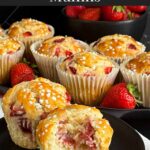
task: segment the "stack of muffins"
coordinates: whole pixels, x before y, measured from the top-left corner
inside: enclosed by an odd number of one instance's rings
[[[38,21],[34,19],[21,19],[23,20],[13,23],[9,28],[9,29],[4,31],[1,27],[0,30],[0,84],[8,84],[9,74],[11,67],[17,63],[22,60],[24,52],[25,52],[25,56],[31,60],[33,60],[30,58],[33,58],[30,49],[30,45],[34,42],[40,40],[44,40],[54,35],[54,29],[51,25],[47,25],[47,24],[40,21]]]
[[[39,145],[42,150],[60,149],[65,150],[69,149],[94,150],[103,150],[108,149],[110,144],[113,133],[113,130],[107,120],[103,119],[100,111],[88,106],[99,106],[104,96],[113,84],[118,75],[120,69],[125,82],[130,82],[137,85],[139,90],[141,93],[141,99],[145,107],[150,107],[150,99],[149,95],[150,83],[150,52],[145,52],[145,46],[128,35],[123,35],[115,34],[102,37],[89,45],[82,41],[66,36],[54,36],[54,29],[51,25],[32,19],[23,19],[20,21],[13,23],[7,31],[0,28],[0,84],[4,84],[8,82],[9,78],[9,73],[12,66],[21,60],[25,50],[25,55],[31,62],[34,58],[41,74],[44,78],[38,78],[34,80],[20,83],[9,90],[3,98],[2,106],[7,124],[12,140],[19,146],[30,149],[37,148]],[[71,96],[73,103],[78,103],[76,104],[70,105]]]
[[[113,130],[107,120],[102,118],[103,116],[98,109],[87,106],[79,105],[70,105],[70,96],[66,90],[66,88],[59,84],[52,82],[47,79],[41,78],[37,78],[37,79],[30,81],[23,82],[19,84],[8,90],[4,97],[3,96],[2,106],[10,135],[14,143],[24,148],[30,149],[34,149],[39,147],[43,150],[61,150],[75,149],[82,150],[104,150],[108,149],[110,144],[113,133]]]
[[[31,50],[33,54],[40,71],[43,76],[50,79],[51,80],[57,82],[59,82],[59,80],[56,69],[56,63],[61,60],[65,58],[80,52],[85,51],[89,49],[89,46],[84,42],[75,39],[72,37],[56,36],[43,41],[45,42],[40,41],[35,43],[31,46]],[[48,68],[50,69],[47,69]]]

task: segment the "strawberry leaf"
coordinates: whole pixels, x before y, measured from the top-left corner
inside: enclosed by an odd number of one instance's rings
[[[113,6],[112,9],[113,11],[118,12],[125,12],[125,10],[124,6]]]
[[[133,97],[134,95],[134,97],[136,100],[137,104],[142,104],[141,97],[141,95],[139,91],[138,90],[137,86],[133,85],[135,84],[130,83],[128,85],[127,83],[127,88],[129,92]]]

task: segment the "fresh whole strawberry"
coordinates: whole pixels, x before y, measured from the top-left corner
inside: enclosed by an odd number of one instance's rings
[[[102,6],[101,8],[102,12],[102,16],[104,20],[109,21],[119,21],[124,20],[124,14],[125,10],[124,6]]]
[[[97,8],[87,8],[80,13],[79,15],[79,19],[83,20],[96,21],[100,20],[101,13],[101,9],[96,7]]]
[[[124,19],[125,20],[130,20],[135,19],[140,17],[140,14],[132,12],[126,7],[125,6]]]
[[[124,15],[124,19],[122,20],[130,20],[129,15],[130,17],[131,12],[125,5],[124,10],[125,8]]]
[[[23,63],[19,63],[15,65],[11,68],[10,74],[11,84],[13,86],[21,82],[25,81],[29,81],[34,79],[35,77],[34,73],[32,69],[33,68],[30,68],[27,64]]]
[[[84,10],[86,7],[84,6],[66,6],[65,8],[65,12],[68,17],[77,18],[80,12]]]
[[[139,99],[140,95],[136,87],[132,84],[122,83],[120,83],[116,85],[111,88],[106,94],[101,104],[102,107],[114,108],[123,109],[134,109],[136,105],[136,102],[141,102],[137,99]]]
[[[141,13],[147,10],[147,6],[141,5],[137,6],[139,5],[135,6],[127,6],[128,9],[133,12],[140,13]]]

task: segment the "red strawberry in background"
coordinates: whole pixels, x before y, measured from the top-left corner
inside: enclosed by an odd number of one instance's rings
[[[87,7],[83,6],[66,6],[65,8],[65,12],[68,17],[70,17],[74,18],[78,17],[79,13],[85,9]]]
[[[128,20],[135,19],[140,17],[140,14],[139,14],[132,12],[125,6],[124,19],[124,20]]]
[[[142,5],[138,5],[136,6],[127,6],[128,9],[133,12],[140,13],[141,13],[147,10],[147,6]]]
[[[136,102],[141,102],[137,99],[139,99],[140,95],[136,87],[132,84],[122,83],[120,83],[116,85],[111,88],[106,94],[101,104],[102,107],[114,108],[125,109],[134,109],[136,105]]]
[[[11,84],[13,86],[21,82],[25,81],[29,81],[35,79],[35,76],[33,71],[32,68],[30,68],[27,64],[23,63],[19,63],[15,65],[11,68],[10,74]]]
[[[102,6],[101,8],[102,12],[102,16],[104,20],[109,21],[119,21],[124,20],[124,14],[125,10],[124,6]]]
[[[97,21],[99,20],[101,15],[100,16],[101,12],[101,9],[97,7],[93,8],[87,8],[80,13],[79,15],[79,19],[84,20]]]

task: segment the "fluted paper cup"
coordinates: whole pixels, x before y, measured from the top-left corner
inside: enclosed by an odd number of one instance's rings
[[[119,69],[118,65],[116,63],[116,68],[113,68],[111,73],[107,74],[109,75],[90,76],[86,77],[87,76],[75,75],[71,74],[64,71],[60,68],[60,63],[62,62],[59,62],[56,67],[60,81],[61,84],[65,86],[70,93],[75,103],[87,105],[91,106],[95,106],[99,105],[104,95],[113,84],[118,73]]]
[[[38,66],[40,72],[42,76],[51,80],[51,81],[58,82],[59,84],[59,80],[56,68],[56,64],[57,62],[62,60],[66,58],[64,57],[50,57],[43,54],[38,53],[37,50],[40,46],[42,42],[43,41],[38,41],[34,43],[31,46],[31,50],[35,60],[36,60],[36,62]],[[88,50],[89,48],[89,46],[84,42],[78,40],[85,48],[85,50]]]
[[[46,36],[42,36],[36,37],[37,38],[30,36],[32,37],[25,38],[21,37],[23,38],[19,37],[17,39],[23,42],[25,46],[25,57],[29,59],[31,62],[33,58],[32,52],[31,54],[30,46],[35,42],[40,40],[43,41],[46,39],[53,37],[55,33],[55,30],[53,26],[49,25],[48,26],[51,31],[51,34],[47,34]],[[8,30],[7,31],[8,33]]]
[[[25,47],[23,43],[21,43],[21,45],[20,50],[17,51],[12,54],[5,54],[0,56],[0,84],[6,84],[8,82],[9,78],[10,71],[11,67],[21,61],[24,53]]]
[[[133,84],[137,85],[138,89],[141,94],[141,99],[143,103],[144,108],[145,107],[149,107],[150,109],[150,75],[144,74],[139,74],[130,70],[125,67],[125,65],[126,65],[128,61],[124,61],[126,62],[122,63],[120,67],[121,71],[122,74],[125,81],[125,82],[129,83],[133,83]]]

